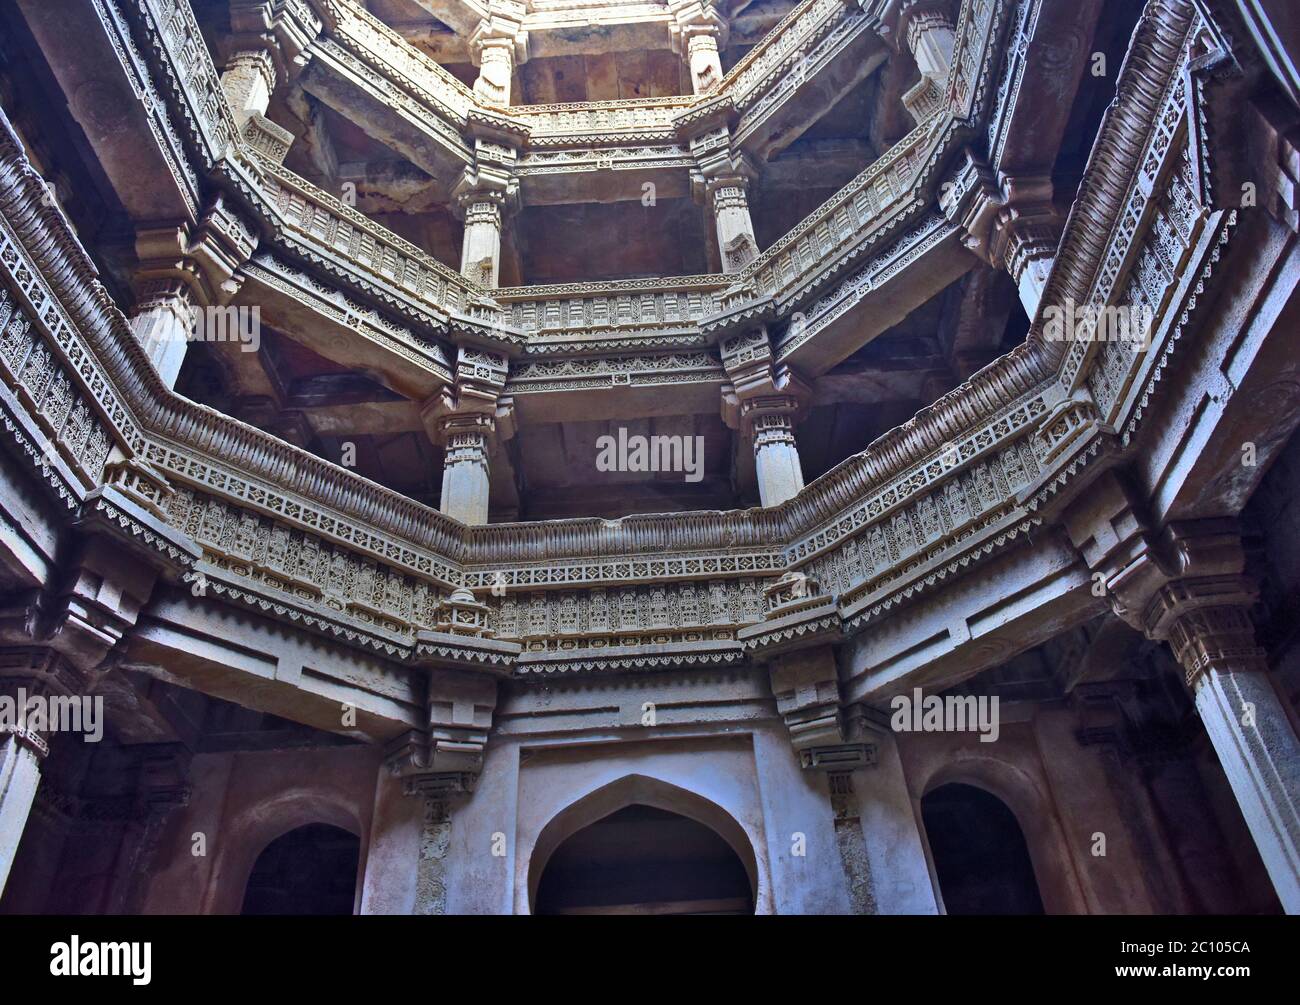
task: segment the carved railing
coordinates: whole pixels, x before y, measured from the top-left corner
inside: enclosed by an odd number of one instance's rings
[[[611,349],[632,347],[651,339],[668,339],[674,335],[702,345],[704,340],[698,328],[702,320],[719,312],[722,293],[729,281],[725,277],[708,275],[648,280],[507,288],[495,291],[494,299],[503,306],[506,323],[528,336],[528,349],[551,352],[582,348],[586,350],[607,346]]]

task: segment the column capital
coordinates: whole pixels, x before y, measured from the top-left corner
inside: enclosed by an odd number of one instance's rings
[[[466,670],[434,668],[428,671],[425,722],[421,728],[409,731],[389,745],[384,760],[392,774],[402,779],[407,795],[450,795],[471,793],[480,772],[498,698],[497,680],[490,676]]]
[[[468,39],[472,63],[480,68],[480,73],[472,88],[477,96],[487,103],[508,107],[511,99],[511,84],[514,68],[527,60],[529,55],[529,35],[522,25],[526,14],[525,5],[507,0],[491,0],[488,16],[480,21]]]
[[[470,35],[468,42],[473,65],[480,65],[486,51],[504,48],[515,65],[524,62],[529,58],[529,36],[523,25],[527,12],[526,5],[508,0],[490,0],[487,17],[481,19]]]
[[[1036,312],[1063,228],[1064,216],[1054,201],[1054,190],[1050,176],[998,176],[979,158],[968,150],[964,161],[950,181],[943,183],[939,204],[948,219],[958,224],[964,232],[963,245],[993,267],[1006,270],[1016,282],[1027,313],[1032,318]]]
[[[704,36],[715,40],[719,49],[727,44],[729,24],[710,0],[668,0],[668,11],[673,20],[669,27],[674,52],[683,52],[690,38]]]
[[[152,297],[167,288],[157,284],[181,282],[188,287],[195,306],[227,304],[243,284],[240,270],[251,258],[259,242],[258,231],[218,195],[209,205],[196,227],[183,220],[137,231],[135,248],[139,263],[134,276],[138,298],[148,293]]]
[[[1255,631],[1248,609],[1258,600],[1258,587],[1245,576],[1174,580],[1156,592],[1147,610],[1147,635],[1154,639],[1166,640],[1183,669],[1187,686],[1194,694],[1206,673],[1212,668],[1237,672],[1268,673],[1266,650],[1256,644]]]
[[[802,419],[811,396],[811,387],[788,365],[775,363],[766,326],[760,326],[722,341],[720,345],[723,365],[730,382],[723,387],[722,413],[725,424],[747,436],[754,435],[756,422],[768,429],[790,428]]]
[[[78,695],[88,691],[97,675],[80,668],[63,653],[51,646],[22,645],[0,648],[0,700],[14,703],[15,720],[10,721],[8,716],[0,717],[0,743],[6,737],[13,737],[16,743],[43,761],[50,749],[44,726],[33,727],[19,709],[17,703],[32,698],[45,699]]]
[[[469,215],[479,207],[494,207],[498,220],[517,211],[520,207],[518,182],[513,173],[496,167],[476,166],[465,170],[452,192],[452,211],[463,220],[468,220]]]

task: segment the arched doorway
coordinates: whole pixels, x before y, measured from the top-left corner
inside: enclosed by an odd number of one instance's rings
[[[290,831],[273,840],[258,856],[247,883],[241,913],[245,915],[347,915],[353,913],[360,848],[359,837],[343,829],[327,824],[310,824]]]
[[[607,815],[564,839],[552,852],[543,869],[534,902],[535,914],[751,914],[754,909],[754,894],[746,867],[729,843],[715,831],[699,821],[659,807],[634,803]]]
[[[999,798],[980,788],[951,782],[934,789],[921,800],[922,818],[946,912],[951,915],[1024,915],[1045,913],[1025,839],[1015,815]]]

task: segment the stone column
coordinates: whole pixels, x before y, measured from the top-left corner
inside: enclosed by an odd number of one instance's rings
[[[706,187],[713,212],[723,272],[727,273],[738,272],[759,255],[747,198],[748,179],[744,175],[736,174],[710,179]]]
[[[710,27],[689,35],[687,46],[688,65],[694,94],[704,94],[716,88],[723,76],[719,48],[719,33],[717,29]]]
[[[51,698],[75,699],[87,691],[84,667],[103,649],[91,652],[78,643],[69,647],[86,657],[80,666],[63,653],[43,645],[17,645],[0,648],[0,699],[6,713],[0,720],[0,893],[4,889],[39,786],[42,763],[48,754],[50,726],[60,726],[46,716]],[[27,624],[35,624],[35,612],[27,611],[21,617]],[[63,631],[75,635],[77,627],[69,625]]]
[[[946,3],[941,0],[912,0],[904,8],[900,21],[900,30],[922,76],[942,86],[948,75],[952,63],[955,41],[955,29],[948,15]]]
[[[775,364],[767,327],[761,326],[722,340],[720,346],[723,366],[733,384],[723,389],[722,413],[724,422],[752,441],[761,504],[766,507],[779,505],[797,494],[805,485],[793,428],[810,394],[808,386],[787,365]]]
[[[40,764],[48,752],[48,745],[35,733],[8,727],[0,727],[0,894],[3,891],[34,800],[40,777]]]
[[[422,420],[431,439],[445,450],[440,508],[443,513],[467,524],[486,524],[489,512],[490,456],[494,447],[514,434],[513,399],[501,394],[507,377],[507,360],[503,355],[468,347],[459,347],[454,383],[426,402],[422,409]]]
[[[690,75],[693,94],[704,94],[716,88],[723,76],[719,49],[725,44],[727,24],[710,3],[699,0],[669,0],[669,11],[674,19],[670,27],[672,50],[686,57]]]
[[[1032,320],[1036,315],[1058,247],[1062,226],[1062,217],[1055,207],[1052,179],[1047,176],[995,176],[989,167],[967,150],[966,159],[941,197],[941,207],[949,219],[959,224],[965,232],[963,242],[968,249],[995,268],[1005,269],[1015,282],[1026,314]]]
[[[499,284],[502,220],[502,205],[488,193],[478,192],[463,196],[459,204],[464,216],[464,230],[462,248],[461,273],[468,279],[487,288],[496,288]]]
[[[900,32],[913,55],[920,74],[920,80],[902,96],[902,101],[917,123],[923,122],[942,107],[954,50],[954,28],[942,3],[936,3],[931,0],[919,0],[905,10],[900,21]]]
[[[495,429],[494,417],[482,414],[448,416],[441,420],[441,436],[445,449],[440,508],[442,512],[464,523],[476,525],[486,524],[488,519],[490,442]]]
[[[804,486],[801,463],[793,430],[793,418],[799,404],[793,399],[787,399],[771,410],[765,410],[751,418],[751,426],[757,478],[762,506],[767,507],[778,505],[795,496]]]
[[[480,73],[474,84],[474,93],[490,104],[509,106],[511,98],[511,83],[514,65],[512,40],[505,38],[485,39],[479,46]]]
[[[1054,220],[1028,218],[1010,207],[1006,212],[1008,232],[1008,242],[1005,257],[1005,267],[1015,282],[1026,313],[1033,320],[1042,298],[1060,239],[1060,228]]]
[[[260,238],[256,230],[217,195],[196,226],[184,221],[138,229],[134,246],[138,262],[133,279],[138,303],[132,318],[133,330],[168,388],[174,387],[190,341],[213,335],[198,323],[206,318],[199,312],[228,305],[243,284],[242,266],[250,260]],[[244,318],[254,330],[260,323],[260,311],[256,306],[248,308]],[[238,337],[239,332],[226,330],[227,314],[221,317],[224,338]]]
[[[513,174],[514,152],[503,144],[492,144],[476,138],[476,160],[473,167],[467,168],[453,191],[454,210],[464,221],[461,272],[466,278],[483,287],[493,289],[499,285],[502,232],[505,219],[519,207],[519,185]]]
[[[1251,585],[1241,580],[1224,579],[1204,581],[1174,581],[1160,590],[1153,603],[1152,635],[1166,638],[1184,671],[1198,711],[1286,913],[1300,914],[1300,743],[1288,712],[1270,679],[1264,650],[1257,646],[1248,608],[1254,593]]]
[[[256,115],[265,116],[276,85],[276,73],[273,59],[266,50],[245,50],[233,54],[221,76],[222,86],[241,130],[248,119]]]
[[[485,103],[507,107],[511,101],[511,87],[514,68],[526,61],[528,54],[528,33],[521,27],[526,10],[524,5],[506,0],[492,0],[489,6],[490,15],[479,23],[469,39],[471,58],[481,69],[473,87],[475,95]]]
[[[136,311],[132,317],[132,326],[137,337],[168,388],[173,388],[185,357],[193,326],[192,312],[195,306],[189,286],[178,280],[164,280],[145,284]]]

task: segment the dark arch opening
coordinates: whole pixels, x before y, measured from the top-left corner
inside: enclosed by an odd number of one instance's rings
[[[546,862],[534,901],[535,914],[751,914],[754,909],[754,894],[746,868],[732,846],[710,827],[677,813],[642,804],[630,804],[573,833],[557,847]]]
[[[922,799],[922,817],[946,911],[951,915],[1024,915],[1045,913],[1023,833],[1013,813],[1001,800],[981,788],[955,783],[938,787]]]
[[[290,831],[271,842],[258,856],[247,883],[241,915],[349,915],[353,913],[360,848],[359,837],[329,824],[310,824]]]

